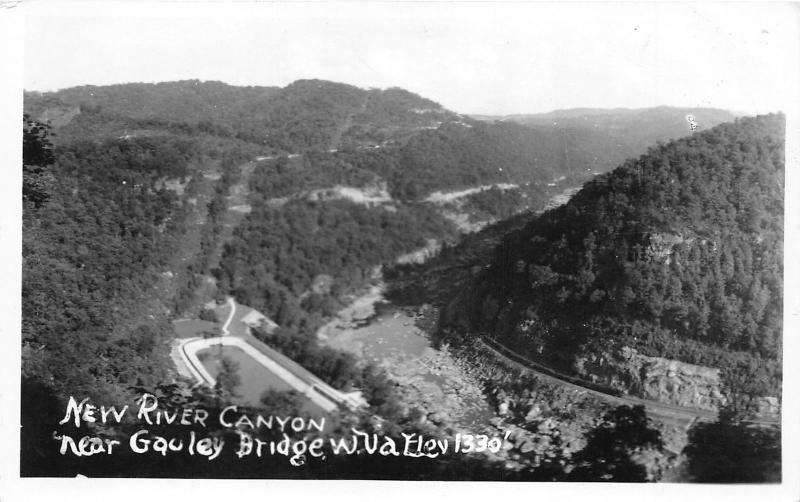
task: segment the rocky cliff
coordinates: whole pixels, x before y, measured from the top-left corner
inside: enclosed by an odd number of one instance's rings
[[[718,369],[684,363],[668,359],[641,355],[635,349],[624,347],[620,350],[608,353],[601,353],[575,358],[574,369],[581,378],[617,389],[628,394],[643,398],[676,405],[711,410],[715,410],[724,403],[724,397],[720,391],[720,378]]]
[[[727,402],[720,388],[720,371],[715,368],[690,364],[664,358],[646,356],[629,347],[624,347],[617,351],[589,355],[576,358],[573,368],[581,378],[617,389],[627,394],[668,404],[716,411]],[[780,413],[780,403],[776,397],[760,397],[757,406],[759,415],[775,415]]]

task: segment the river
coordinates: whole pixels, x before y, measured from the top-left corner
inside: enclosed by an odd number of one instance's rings
[[[448,415],[455,428],[484,428],[495,415],[487,400],[477,379],[455,359],[445,347],[438,349],[433,347],[427,333],[417,325],[433,314],[433,309],[425,304],[413,309],[396,307],[384,298],[386,286],[382,279],[378,278],[361,296],[355,299],[317,332],[319,343],[355,354],[360,360],[373,363],[385,370],[390,377],[399,384],[406,405],[427,410],[431,419],[441,419],[442,414]],[[421,263],[435,256],[441,246],[435,241],[429,241],[425,247],[399,258],[398,263],[410,262]],[[571,188],[553,197],[548,206],[565,202],[576,190]]]

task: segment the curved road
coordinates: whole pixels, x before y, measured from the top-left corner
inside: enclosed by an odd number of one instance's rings
[[[221,329],[222,333],[221,336],[229,336],[230,334],[228,329],[233,318],[235,314],[236,308],[236,304],[233,297],[228,296],[228,303],[231,309],[231,310],[227,319],[223,325]]]
[[[716,421],[718,417],[718,412],[661,403],[629,396],[615,396],[575,384],[556,376],[545,373],[535,368],[537,364],[515,354],[509,349],[493,340],[490,345],[483,337],[479,337],[478,342],[487,350],[491,352],[498,358],[511,365],[528,371],[545,380],[569,388],[590,394],[617,405],[641,405],[645,407],[649,414],[663,419],[692,421],[701,418]],[[780,417],[760,417],[746,422],[759,425],[780,425]],[[491,345],[496,345],[504,350],[499,350]],[[513,354],[513,358],[505,354]]]

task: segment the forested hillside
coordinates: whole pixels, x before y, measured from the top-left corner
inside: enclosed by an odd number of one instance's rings
[[[52,123],[67,133],[76,128],[75,137],[85,136],[92,124],[104,123],[103,132],[110,135],[135,134],[145,132],[153,126],[171,126],[196,130],[226,137],[233,137],[259,145],[275,152],[298,152],[313,148],[324,150],[337,147],[332,142],[347,144],[375,144],[397,138],[406,138],[422,127],[436,127],[444,121],[457,119],[457,115],[443,109],[440,105],[409,92],[397,89],[381,90],[364,90],[353,86],[320,80],[299,80],[283,88],[250,86],[246,87],[232,86],[221,82],[191,80],[153,84],[124,84],[108,86],[83,86],[47,93],[25,92],[25,111],[34,118]]]
[[[267,100],[278,92],[278,87],[245,87],[231,86],[221,82],[192,80],[188,81],[166,82],[152,84],[136,83],[101,86],[88,85],[70,88],[48,93],[26,92],[25,98],[27,111],[36,118],[49,111],[50,119],[60,110],[70,107],[78,107],[80,112],[102,112],[142,120],[167,120],[195,125],[205,122],[216,122],[222,124],[238,122],[240,114],[254,112],[246,110],[246,106]]]
[[[253,210],[236,230],[230,243],[226,246],[218,273],[222,289],[236,296],[237,300],[269,313],[279,325],[300,330],[312,338],[321,321],[342,307],[337,300],[367,282],[381,264],[394,262],[399,255],[424,246],[427,239],[451,237],[453,232],[445,220],[424,206],[401,206],[398,210],[372,209],[348,201],[312,202],[302,200],[294,201],[279,209],[269,207],[262,201],[256,202]]]
[[[535,218],[520,231],[508,235],[498,247],[490,268],[476,282],[464,305],[474,329],[487,332],[519,351],[569,371],[577,356],[627,345],[645,354],[720,368],[743,366],[750,369],[750,384],[757,395],[780,394],[783,254],[784,116],[771,115],[737,120],[671,143],[651,148],[647,154],[587,183],[569,203]]]
[[[180,238],[188,208],[173,191],[166,190],[160,182],[166,177],[186,177],[197,145],[189,139],[169,136],[135,141],[77,142],[53,152],[47,127],[27,119],[25,148],[22,317],[23,375],[52,386],[58,394],[115,395],[127,385],[160,381],[166,373],[163,345],[171,336],[171,328],[164,310],[165,299],[153,294]]]
[[[642,154],[649,145],[691,133],[685,115],[693,113],[702,129],[733,118],[729,112],[711,109],[685,110],[666,107],[640,110],[578,110],[528,116],[513,116],[502,122],[489,123],[472,120],[442,108],[439,104],[402,89],[365,89],[321,80],[299,80],[285,87],[237,87],[218,82],[189,81],[152,84],[127,84],[108,86],[85,86],[45,93],[25,92],[25,113],[43,122],[50,120],[58,133],[55,142],[92,138],[146,136],[167,129],[178,134],[204,134],[237,139],[261,147],[264,155],[317,151],[318,156],[336,148],[348,154],[345,161],[388,181],[391,194],[400,199],[420,199],[434,190],[457,189],[490,183],[513,183],[545,186],[558,178],[562,185],[577,184],[618,165],[628,158]],[[326,182],[340,181],[326,174]]]
[[[574,180],[588,179],[593,171],[605,171],[626,158],[628,152],[616,149],[609,138],[600,139],[601,135],[570,135],[557,131],[535,131],[517,124],[472,122],[468,124],[450,124],[412,138],[398,153],[398,166],[391,181],[392,192],[399,198],[414,199],[434,191],[452,187],[461,188],[492,183],[533,183],[543,186],[561,176]],[[602,152],[592,148],[601,142],[607,148]]]
[[[80,87],[49,93],[26,92],[25,109],[33,119],[51,121],[50,129],[31,120],[26,123],[31,139],[39,136],[49,153],[44,159],[27,160],[25,228],[24,337],[27,364],[37,362],[48,379],[72,386],[71,377],[50,373],[82,366],[47,363],[72,332],[81,339],[63,346],[77,358],[87,351],[122,350],[129,342],[137,352],[128,361],[147,361],[151,342],[166,337],[164,314],[142,321],[139,297],[150,297],[183,231],[187,211],[196,211],[190,193],[209,165],[223,165],[226,181],[236,163],[266,155],[249,180],[251,212],[234,234],[217,271],[222,292],[231,293],[293,326],[299,309],[313,326],[337,305],[337,297],[360,286],[373,268],[425,243],[427,238],[455,239],[454,228],[437,206],[421,201],[433,192],[506,184],[517,188],[494,188],[467,195],[461,209],[471,215],[490,219],[542,208],[550,195],[619,164],[634,151],[619,144],[616,134],[569,125],[564,128],[529,128],[511,123],[483,123],[459,116],[430,101],[402,89],[366,90],[343,84],[303,79],[284,88],[232,86],[218,82],[183,81],[170,83]],[[182,310],[192,295],[185,289],[203,280],[212,239],[220,233],[219,222],[200,241],[202,263],[194,263],[176,298],[158,298],[158,303]],[[312,200],[311,192],[341,186],[388,194],[388,202],[374,206],[343,200]],[[120,358],[103,357],[93,362],[106,369],[89,372],[88,388],[94,381],[156,372],[111,369]],[[221,185],[208,214],[212,219],[225,209],[227,184]],[[320,293],[310,289],[317,278],[331,276],[334,285]],[[744,343],[738,331],[732,337],[737,348]],[[85,379],[87,372],[76,370],[75,378]]]
[[[125,403],[144,390],[156,392],[167,402],[216,409],[229,397],[219,390],[192,389],[177,376],[168,352],[175,336],[171,320],[213,319],[212,302],[230,296],[276,321],[278,330],[254,329],[254,335],[337,388],[359,388],[370,407],[358,420],[380,415],[387,434],[409,429],[439,433],[423,411],[399,402],[398,386],[386,373],[346,352],[318,344],[317,331],[404,253],[443,244],[445,258],[458,252],[461,217],[482,223],[538,212],[554,196],[620,164],[645,147],[619,140],[630,129],[528,126],[508,122],[484,123],[447,110],[434,102],[401,89],[366,89],[318,80],[301,80],[284,87],[240,87],[201,81],[80,87],[51,93],[26,92],[24,130],[22,343],[24,464],[28,472],[74,476],[82,465],[92,473],[136,472],[138,457],[76,463],[53,454],[52,429],[68,395],[87,396],[109,404]],[[547,348],[556,364],[607,340],[622,341],[649,353],[712,364],[734,355],[749,361],[778,362],[780,342],[780,281],[782,224],[770,216],[782,207],[778,146],[764,138],[780,133],[777,118],[723,127],[662,147],[587,186],[566,209],[549,213],[506,239],[491,267],[464,299],[475,328],[496,333],[522,350]],[[435,464],[438,471],[390,461],[367,472],[344,459],[333,476],[463,476],[470,459]],[[200,466],[156,459],[145,475],[263,475],[263,464]],[[297,413],[297,396],[269,394],[260,405]],[[332,476],[320,462],[303,471],[275,470],[276,476]],[[468,466],[475,477],[495,478],[501,467],[490,463]],[[106,431],[124,440],[131,423]],[[469,266],[469,277],[480,274],[482,266]],[[687,123],[678,132],[691,133]]]

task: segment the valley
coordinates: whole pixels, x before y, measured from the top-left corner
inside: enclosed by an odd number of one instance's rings
[[[26,385],[41,385],[54,396],[48,406],[76,388],[102,399],[132,398],[136,389],[158,389],[164,400],[219,407],[230,401],[255,411],[328,417],[326,435],[356,424],[395,437],[408,429],[444,438],[459,433],[507,436],[501,452],[436,463],[436,469],[400,464],[410,477],[430,472],[456,480],[460,469],[471,469],[477,477],[529,480],[592,480],[587,466],[606,465],[598,440],[622,441],[621,454],[641,481],[686,480],[698,434],[733,426],[744,438],[779,435],[780,255],[773,251],[782,238],[780,119],[773,116],[732,120],[728,111],[691,110],[708,130],[694,135],[685,127],[686,110],[665,107],[638,111],[563,111],[544,116],[471,119],[401,89],[364,89],[326,81],[303,80],[281,88],[245,88],[198,81],[81,88],[25,97],[29,128],[53,116],[54,139],[37,138],[52,154],[49,180],[33,171],[26,193],[23,358]],[[344,461],[328,470],[280,471],[281,476],[324,474],[344,477],[364,466]],[[46,302],[56,284],[70,294],[58,308]],[[94,366],[71,365],[85,350],[100,355]],[[367,475],[391,479],[392,470],[377,462]],[[166,465],[168,473],[193,467]],[[745,202],[730,203],[729,191]]]

